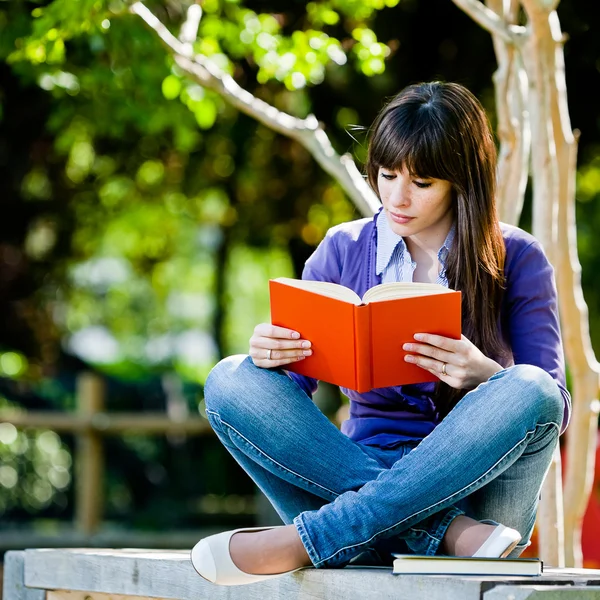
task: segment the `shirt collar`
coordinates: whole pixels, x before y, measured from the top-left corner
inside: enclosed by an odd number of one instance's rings
[[[410,256],[406,247],[404,239],[392,231],[385,211],[382,207],[376,219],[377,237],[376,268],[377,275],[381,275],[390,262],[398,244],[406,254],[405,256]],[[448,254],[454,240],[456,227],[454,222],[444,242],[438,252],[438,259],[442,268],[442,272],[445,271]]]
[[[378,215],[376,224],[377,230],[376,275],[381,275],[384,270],[388,265],[397,246],[400,245],[403,251],[407,250],[403,238],[392,231],[386,214],[383,208]]]

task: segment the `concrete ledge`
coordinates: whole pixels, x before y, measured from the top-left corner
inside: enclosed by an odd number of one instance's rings
[[[3,600],[10,600],[14,599],[23,600],[45,600],[45,591],[37,589],[30,589],[25,586],[24,579],[24,552],[7,552],[4,557],[4,567],[3,590],[2,596]]]
[[[600,570],[549,569],[540,577],[408,576],[393,576],[389,568],[350,567],[337,570],[308,569],[272,580],[248,586],[230,587],[213,586],[197,575],[191,566],[188,550],[170,551],[132,549],[40,549],[6,553],[4,600],[44,600],[46,591],[57,590],[48,598],[80,598],[83,591],[92,600],[101,600],[105,594],[121,596],[125,599],[156,598],[171,600],[253,600],[287,599],[304,600],[384,600],[390,598],[408,598],[412,600],[536,600],[543,594],[553,600],[600,599]]]

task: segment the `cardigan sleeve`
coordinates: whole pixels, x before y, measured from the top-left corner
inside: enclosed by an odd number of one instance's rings
[[[563,397],[564,410],[561,434],[567,428],[571,412],[571,397],[566,387],[564,357],[559,320],[557,293],[553,268],[549,262],[539,242],[535,240],[522,249],[513,261],[507,276],[508,315],[507,330],[515,364],[528,364],[540,367],[553,377]]]

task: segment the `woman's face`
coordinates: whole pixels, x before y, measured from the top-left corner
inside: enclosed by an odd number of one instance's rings
[[[453,221],[452,206],[452,186],[449,181],[438,179],[425,179],[411,176],[405,168],[400,171],[394,171],[381,167],[378,174],[378,186],[379,194],[393,232],[403,237],[410,236],[416,236],[424,242],[430,239],[435,243],[441,238],[441,244],[450,230]]]

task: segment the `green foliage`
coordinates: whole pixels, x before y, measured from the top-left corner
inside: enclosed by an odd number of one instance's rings
[[[288,253],[278,249],[254,249],[243,246],[233,247],[229,257],[229,261],[226,267],[226,284],[225,301],[230,309],[224,326],[227,346],[234,353],[248,353],[248,341],[255,325],[259,323],[268,322],[270,318],[268,310],[269,303],[268,288],[265,283],[269,278],[283,276],[294,277],[293,267]]]
[[[353,30],[352,34],[354,39],[358,42],[353,48],[353,52],[357,59],[358,64],[365,75],[370,76],[383,73],[385,69],[384,59],[390,54],[390,48],[384,44],[378,42],[375,33],[367,28],[361,27]]]
[[[585,298],[589,308],[589,321],[593,345],[596,351],[600,353],[600,292],[597,275],[600,268],[600,249],[597,242],[597,233],[600,227],[600,213],[597,208],[600,201],[600,160],[597,154],[597,148],[593,148],[588,152],[592,158],[579,169],[577,180],[577,238],[579,257],[582,264],[586,266],[582,273],[582,282],[585,292]]]
[[[243,6],[238,2],[212,0],[202,3],[203,14],[194,50],[212,60],[223,71],[233,74],[238,61],[243,61],[256,70],[256,79],[261,85],[273,80],[281,82],[292,91],[323,82],[326,66],[346,64],[348,53],[354,60],[357,68],[367,76],[382,73],[384,69],[384,58],[390,55],[390,47],[378,42],[370,24],[376,12],[396,5],[399,0],[361,2],[349,1],[307,3],[305,15],[290,12],[277,14],[258,13]],[[77,81],[71,73],[55,70],[69,60],[66,54],[66,42],[84,36],[92,52],[98,53],[109,45],[126,42],[114,30],[116,21],[125,21],[130,36],[138,45],[143,37],[135,32],[143,26],[138,18],[126,17],[127,4],[118,0],[83,0],[78,2],[55,0],[44,7],[33,9],[30,32],[15,39],[16,50],[7,53],[10,62],[24,61],[43,68],[43,86],[61,87],[75,93]],[[167,79],[163,92],[167,98],[175,98],[180,94],[173,79]],[[185,2],[180,11],[168,25],[177,29],[185,18]],[[164,11],[157,10],[158,16],[164,18]],[[208,121],[200,120],[201,126],[205,128]],[[291,22],[296,26],[288,33]],[[144,65],[133,61],[139,67]]]
[[[255,323],[268,320],[268,277],[298,275],[299,260],[291,256],[290,248],[304,248],[304,259],[330,226],[357,215],[337,185],[328,180],[303,149],[239,115],[217,95],[184,76],[150,29],[119,0],[54,0],[27,12],[25,2],[0,5],[0,52],[23,85],[34,87],[46,94],[45,152],[27,163],[19,186],[22,198],[33,215],[24,234],[23,253],[42,274],[33,302],[47,311],[46,343],[59,344],[111,376],[128,380],[174,372],[185,382],[203,383],[212,365],[224,354],[245,351]],[[194,48],[253,93],[281,109],[303,117],[313,109],[306,88],[322,83],[333,67],[350,76],[348,58],[359,76],[382,71],[369,60],[391,54],[370,29],[373,16],[386,5],[378,2],[330,2],[288,7],[280,14],[259,13],[236,1],[206,0]],[[63,503],[70,480],[70,454],[49,432],[24,434],[5,424],[0,432],[0,512],[19,505],[35,512]],[[32,380],[46,368],[37,358],[6,348],[0,352],[0,376]],[[126,477],[109,476],[109,508],[127,511],[135,500]],[[180,29],[189,3],[166,7],[160,2],[148,2],[148,6],[174,34]],[[144,463],[160,463],[155,442],[133,438],[125,440],[126,450]],[[72,407],[72,395],[42,378],[36,388],[54,406]],[[340,130],[359,115],[349,109],[338,116]]]
[[[22,173],[14,192],[27,212],[19,250],[33,275],[35,294],[24,313],[36,334],[28,352],[0,343],[0,376],[27,381],[49,371],[60,344],[109,374],[128,380],[175,372],[184,382],[203,383],[211,366],[222,355],[245,351],[255,323],[268,319],[267,278],[282,275],[298,275],[306,258],[330,226],[359,216],[336,183],[327,178],[302,147],[240,115],[219,97],[185,76],[151,30],[120,0],[51,0],[40,6],[24,2],[0,3],[0,52],[23,94],[9,103],[11,88],[0,93],[0,124],[12,119],[19,100],[38,94],[34,111],[19,113],[28,145],[21,160],[9,163],[14,173]],[[314,112],[324,122],[337,150],[365,158],[361,135],[356,145],[347,132],[369,123],[385,98],[407,82],[442,73],[440,66],[413,66],[414,54],[386,71],[399,45],[395,38],[422,40],[436,54],[435,34],[418,22],[404,23],[417,3],[402,13],[398,0],[336,0],[279,4],[277,13],[260,12],[261,4],[236,0],[205,0],[195,48],[257,97],[300,118]],[[0,433],[0,501],[7,509],[20,502],[33,511],[63,501],[70,467],[62,446],[37,444],[42,433],[24,435],[6,427]],[[600,188],[597,164],[584,168],[579,182],[581,259],[595,265],[596,203]],[[177,36],[191,2],[169,3],[153,0],[146,5]],[[110,506],[131,509],[135,496],[125,475],[109,480]],[[160,463],[156,441],[126,439],[123,448],[144,463]],[[38,387],[54,406],[71,407],[74,398],[43,378]],[[599,319],[600,300],[593,297],[592,324]],[[468,73],[449,70],[450,78],[467,82]],[[454,62],[452,68],[480,55],[469,42],[469,60]],[[592,271],[584,269],[584,283],[592,284]],[[39,486],[40,472],[53,487]],[[45,321],[31,306],[44,307]],[[487,78],[479,92],[481,98],[489,87]],[[36,348],[46,348],[43,360]]]
[[[274,244],[282,250],[294,235],[310,246],[316,245],[328,227],[355,214],[334,185],[324,196],[336,199],[324,207],[308,209],[306,221],[290,221],[285,215],[269,236],[263,226],[270,222],[272,209],[259,199],[263,182],[268,180],[275,195],[282,199],[289,187],[267,162],[275,153],[273,136],[256,130],[237,147],[230,139],[238,117],[218,96],[186,78],[170,60],[155,36],[121,1],[55,1],[33,10],[25,32],[25,16],[20,10],[13,51],[5,51],[11,64],[24,78],[33,79],[56,100],[46,126],[54,137],[53,162],[63,165],[64,183],[58,187],[43,164],[33,165],[23,180],[23,193],[32,203],[52,202],[59,193],[70,197],[73,223],[71,253],[56,271],[65,275],[58,296],[53,285],[41,289],[42,301],[54,307],[55,322],[73,351],[113,373],[138,375],[145,369],[174,370],[201,383],[220,353],[245,346],[255,313],[233,303],[227,310],[226,333],[214,339],[213,321],[218,300],[214,296],[217,283],[216,257],[223,242],[223,228],[231,228],[241,252],[253,238],[261,245]],[[239,73],[240,68],[253,70],[258,86],[278,80],[290,91],[323,82],[328,65],[344,65],[349,55],[363,74],[381,73],[390,48],[378,42],[368,23],[376,12],[395,2],[354,2],[308,3],[305,13],[260,14],[236,2],[211,0],[204,3],[196,49],[228,73]],[[235,279],[255,283],[248,291],[265,310],[265,273],[259,260],[291,273],[291,264],[266,258],[244,261],[231,268]],[[48,259],[57,240],[57,222],[45,219],[30,231],[28,249],[32,259]],[[186,4],[167,14],[159,3],[148,6],[175,32],[184,20]],[[310,108],[299,92],[282,107],[306,114]],[[298,185],[305,175],[298,172]],[[222,186],[231,177],[235,183]]]
[[[10,423],[0,423],[0,516],[15,506],[19,506],[31,513],[35,513],[53,503],[65,505],[66,499],[64,493],[72,479],[71,469],[72,463],[71,456],[57,434],[51,431],[42,431],[31,433],[19,431]],[[0,396],[0,408],[6,409],[10,404]]]
[[[0,352],[0,377],[4,377],[13,379],[17,379],[27,371],[28,365],[27,359],[22,353],[11,351],[6,352]]]
[[[80,0],[73,2],[66,0],[55,0],[46,6],[33,9],[31,13],[32,18],[30,35],[16,39],[15,45],[17,49],[9,55],[9,59],[14,61],[25,60],[35,64],[62,64],[65,60],[65,42],[76,36],[83,34],[93,36],[101,32],[107,27],[103,24],[110,15],[109,2],[102,0]],[[119,2],[121,10],[124,4]]]

